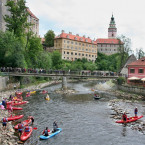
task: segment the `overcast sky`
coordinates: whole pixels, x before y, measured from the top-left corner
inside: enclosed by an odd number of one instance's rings
[[[108,38],[108,29],[111,17],[113,13],[115,19],[117,30],[117,36],[123,35],[131,39],[132,45],[132,50],[136,50],[136,48],[143,48],[144,53],[145,51],[145,0],[27,0],[27,5],[34,14],[39,18],[40,22],[39,21],[40,26],[39,28],[40,32],[40,36],[43,37],[46,32],[50,29],[54,31],[56,35],[60,34],[62,29],[67,33],[71,32],[74,34],[78,34],[81,36],[85,35],[87,37],[91,37],[91,39],[104,38]]]

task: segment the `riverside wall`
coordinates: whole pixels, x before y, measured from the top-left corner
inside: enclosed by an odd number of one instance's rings
[[[143,87],[130,86],[126,85],[118,85],[118,89],[123,91],[126,92],[133,93],[145,96],[145,88]]]

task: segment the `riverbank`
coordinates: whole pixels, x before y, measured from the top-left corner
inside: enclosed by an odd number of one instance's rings
[[[145,98],[144,97],[144,96],[136,94],[125,92],[118,90],[117,91],[117,87],[111,80],[109,81],[108,81],[95,85],[94,89],[97,91],[97,90],[106,92],[112,94],[114,96],[118,97],[118,99],[114,99],[109,101],[108,106],[111,110],[110,118],[113,118],[113,121],[121,120],[122,119],[122,115],[124,111],[125,111],[128,117],[134,116],[134,110],[136,106],[140,112],[144,106],[142,106],[138,105],[138,102]],[[144,134],[145,134],[145,120],[143,118],[140,120],[135,121],[137,122],[132,122],[128,124],[126,124],[126,126],[131,127],[132,130],[137,130]],[[140,113],[138,114],[140,114],[139,116],[142,114]]]
[[[3,130],[1,125],[0,130],[0,145],[18,145],[17,140],[18,142],[18,136],[17,138],[14,134],[15,130],[14,130],[11,122],[9,122],[8,121],[6,130]],[[33,85],[23,89],[20,89],[21,92],[25,92],[29,90],[39,90],[47,86],[55,84],[60,83],[59,81],[55,82],[57,81],[49,81],[51,82],[44,83],[37,85]],[[0,94],[0,102],[1,102],[3,97],[8,99],[10,95],[13,95],[14,96],[16,91],[18,90],[9,90],[7,91],[1,91]],[[0,113],[0,120],[2,120],[2,118],[8,116],[8,111],[6,110],[2,110],[1,108]]]

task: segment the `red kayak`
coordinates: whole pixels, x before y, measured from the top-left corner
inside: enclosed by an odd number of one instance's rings
[[[16,102],[14,101],[12,104],[13,106],[18,105],[20,105],[28,103],[28,101]]]
[[[7,117],[7,120],[10,121],[21,119],[24,115],[19,115],[17,116]]]
[[[28,103],[28,101],[16,102],[18,101],[9,101],[11,102],[7,102],[7,106],[8,105],[10,104],[14,106],[16,105],[20,105]]]
[[[119,120],[115,122],[117,123],[125,123],[133,122],[143,117],[144,116],[133,116],[135,117],[131,117],[127,118],[127,121],[125,122],[123,120]]]
[[[13,110],[23,110],[23,108],[19,107],[12,107]],[[8,108],[9,107],[5,108],[8,109]]]
[[[40,93],[45,94],[49,92],[47,91],[45,91],[45,90]]]
[[[25,141],[29,138],[32,133],[33,130],[31,126],[30,128],[30,132],[27,132],[23,131],[21,136],[20,139],[21,141]]]
[[[30,123],[31,123],[32,120],[30,119],[26,120],[25,119],[22,123],[24,127],[28,125]],[[14,128],[14,129],[18,129],[18,123]]]
[[[22,92],[17,92],[14,94],[18,95],[22,95]]]

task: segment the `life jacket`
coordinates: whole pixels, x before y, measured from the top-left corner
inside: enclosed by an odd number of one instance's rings
[[[48,135],[48,130],[44,130],[44,133],[47,137]]]
[[[22,124],[18,124],[18,129],[22,129],[23,127],[23,125]]]
[[[26,126],[25,129],[26,132],[29,132],[30,131],[30,127],[28,126]]]
[[[3,122],[7,122],[7,118],[3,118]]]
[[[123,114],[123,118],[127,118],[127,115],[125,114]]]

